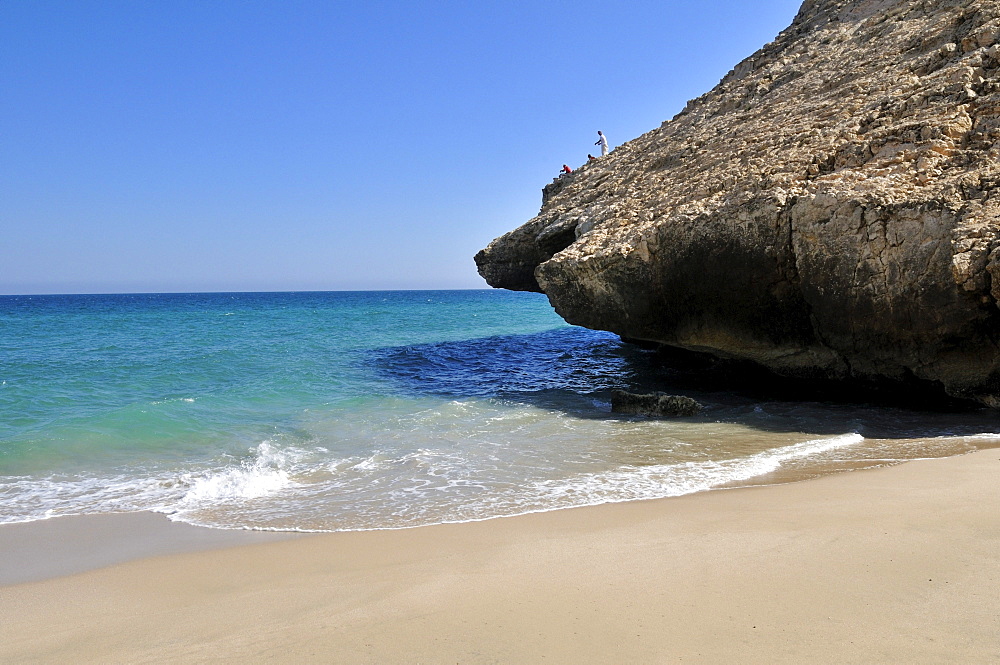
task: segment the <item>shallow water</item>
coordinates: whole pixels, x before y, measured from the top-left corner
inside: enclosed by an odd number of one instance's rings
[[[469,520],[598,503],[671,496],[720,487],[795,480],[833,471],[1000,446],[1000,432],[993,412],[932,413],[877,406],[773,400],[725,391],[674,390],[696,398],[708,407],[699,417],[669,421],[611,415],[610,389],[671,390],[671,370],[651,364],[649,353],[621,343],[615,335],[567,326],[539,295],[496,291],[365,292],[83,296],[0,296],[0,522],[28,521],[56,515],[152,510],[182,521],[214,527],[305,530],[373,529]]]

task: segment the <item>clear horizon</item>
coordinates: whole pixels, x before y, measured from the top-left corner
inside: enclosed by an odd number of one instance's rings
[[[212,290],[196,291],[135,291],[113,292],[82,292],[18,293],[0,293],[0,297],[9,298],[19,297],[104,296],[147,295],[213,295],[236,294],[279,294],[302,293],[367,293],[390,292],[429,292],[472,291],[492,291],[496,289],[484,284],[483,286],[463,288],[406,288],[384,289],[320,289],[286,290],[282,289],[251,291],[216,291]]]
[[[3,149],[0,156],[0,221],[6,238],[0,249],[0,295],[483,289],[472,256],[492,240],[536,215],[542,189],[564,164],[582,165],[601,129],[614,147],[661,125],[791,23],[799,0],[640,2],[613,8],[591,1],[486,6],[447,2],[417,6],[400,2],[328,3],[312,0],[254,3],[181,1],[162,3],[40,1],[0,4]]]

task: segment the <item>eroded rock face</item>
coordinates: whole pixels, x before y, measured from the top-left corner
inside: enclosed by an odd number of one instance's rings
[[[475,257],[481,274],[494,287],[545,292],[556,309],[569,323],[615,332],[626,337],[753,361],[785,375],[938,381],[951,394],[1000,407],[1000,72],[1000,2],[964,0],[806,0],[789,29],[731,71],[714,90],[691,102],[673,119],[578,170],[547,195],[538,216],[492,243]]]

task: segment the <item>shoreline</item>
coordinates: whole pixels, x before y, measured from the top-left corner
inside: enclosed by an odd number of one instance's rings
[[[27,582],[33,582],[85,572],[149,557],[188,553],[284,540],[301,535],[291,532],[274,532],[215,529],[171,521],[166,515],[151,512],[62,516],[22,523],[0,524],[0,587]],[[64,547],[71,542],[72,548]]]
[[[146,550],[137,558],[70,575],[0,587],[0,660],[14,662],[137,662],[163,660],[186,662],[660,662],[855,662],[1000,662],[1000,483],[1000,450],[988,449],[964,455],[831,475],[796,483],[703,492],[680,497],[567,509],[484,521],[380,531],[297,534],[227,532],[144,518],[125,528],[119,516],[107,516],[132,535],[196,530],[184,551]],[[0,543],[10,543],[9,530],[43,523],[71,555],[96,521],[46,522],[0,526]],[[232,536],[271,539],[253,544],[216,537]]]
[[[146,511],[55,516],[47,519],[0,524],[0,587],[47,580],[154,557],[218,550],[295,538],[328,536],[336,534],[392,532],[457,526],[500,520],[517,519],[566,511],[586,510],[611,506],[675,500],[701,494],[780,486],[808,482],[829,476],[892,467],[916,461],[943,459],[994,449],[990,448],[941,457],[902,459],[886,464],[862,464],[855,467],[837,466],[822,472],[781,471],[769,473],[729,485],[722,485],[677,496],[609,501],[602,503],[534,510],[514,514],[421,525],[328,531],[316,531],[213,527],[172,520],[164,513]],[[61,547],[68,542],[72,542],[72,548]]]

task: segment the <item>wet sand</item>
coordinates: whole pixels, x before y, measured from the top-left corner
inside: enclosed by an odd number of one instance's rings
[[[208,529],[170,521],[166,516],[152,513],[118,514],[63,517],[27,523],[0,525],[0,586],[39,580],[82,572],[145,557],[218,549],[230,546],[262,543],[293,538],[297,534]]]
[[[0,528],[0,574],[10,581],[56,577],[0,587],[0,662],[529,663],[996,663],[1000,655],[1000,450],[987,450],[969,455],[841,474],[794,484],[711,492],[672,499],[584,508],[481,522],[393,531],[323,534],[247,545],[225,540],[236,532],[193,533],[158,516],[109,516],[99,539],[80,520],[49,520],[36,526],[45,536],[15,537],[16,526]],[[108,552],[123,552],[145,528],[144,547],[111,561]],[[91,553],[79,566],[64,567],[77,548]],[[179,527],[197,542],[181,542]]]

